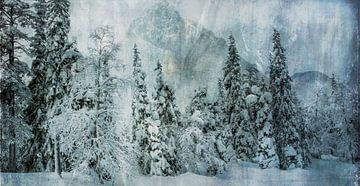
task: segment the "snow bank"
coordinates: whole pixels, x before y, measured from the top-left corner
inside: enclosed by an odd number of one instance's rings
[[[299,185],[303,186],[318,185],[336,186],[341,185],[353,186],[358,185],[359,179],[359,173],[356,166],[352,164],[333,161],[317,160],[313,160],[311,167],[304,169],[294,169],[285,171],[274,168],[266,169],[260,169],[257,164],[245,162],[235,163],[229,167],[228,173],[214,177],[203,176],[190,173],[183,174],[175,177],[145,176],[137,176],[131,179],[120,183],[108,182],[104,185],[124,185],[139,186],[143,185],[150,186],[165,186],[169,185],[174,186],[216,186],[261,185],[290,185],[295,186]],[[61,180],[55,173],[0,173],[0,185],[13,186],[33,185],[42,186],[70,185],[83,186],[81,185],[93,186],[98,185],[95,180],[85,175],[76,175],[66,172]]]
[[[339,158],[335,156],[328,154],[324,155],[321,155],[321,159],[324,160],[330,160],[335,161],[339,160]]]

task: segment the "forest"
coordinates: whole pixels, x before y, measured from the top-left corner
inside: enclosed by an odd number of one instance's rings
[[[30,3],[24,0],[0,0],[0,60],[1,79],[0,83],[1,117],[0,139],[1,173],[54,172],[61,178],[64,173],[74,172],[92,176],[101,184],[115,179],[119,174],[150,176],[178,176],[188,172],[205,176],[218,176],[226,173],[230,167],[240,161],[254,163],[261,169],[277,169],[289,171],[293,169],[308,169],[316,159],[326,159],[358,165],[360,160],[359,75],[359,57],[353,61],[349,76],[356,78],[342,79],[334,72],[321,87],[313,90],[309,96],[312,101],[304,103],[295,81],[288,68],[288,52],[284,46],[283,31],[276,28],[266,31],[271,33],[271,48],[268,52],[268,72],[264,73],[244,59],[239,53],[235,36],[237,32],[230,32],[223,48],[227,56],[218,62],[221,66],[219,77],[213,83],[217,85],[211,91],[215,92],[213,99],[209,99],[209,88],[206,84],[188,92],[191,96],[188,102],[184,101],[173,82],[168,80],[166,60],[158,59],[150,64],[141,57],[144,51],[141,43],[132,43],[132,48],[126,50],[133,59],[125,65],[119,54],[123,49],[112,26],[104,25],[93,29],[90,34],[87,53],[80,52],[76,39],[70,38],[70,0],[35,0]],[[126,92],[131,95],[131,104],[120,104],[127,99]],[[178,106],[179,102],[187,102],[183,110]],[[151,74],[146,72],[151,65]],[[359,45],[359,35],[356,39]]]

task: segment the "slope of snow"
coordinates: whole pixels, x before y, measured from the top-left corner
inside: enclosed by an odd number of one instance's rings
[[[304,186],[309,185],[319,185],[336,186],[340,185],[355,186],[359,185],[359,167],[352,164],[333,161],[319,160],[314,160],[308,169],[294,169],[285,171],[274,168],[268,169],[261,169],[255,164],[246,162],[234,163],[225,174],[214,177],[203,176],[190,173],[183,174],[175,177],[143,176],[137,176],[125,181],[108,182],[104,185],[130,185],[163,186],[167,185],[178,186],[213,186],[224,185],[228,186],[247,185],[300,185]],[[81,176],[68,173],[64,173],[62,180],[54,173],[19,173],[15,174],[9,173],[1,173],[0,185],[14,186],[31,185],[43,186],[52,185],[98,185],[95,180],[88,176],[82,175]]]

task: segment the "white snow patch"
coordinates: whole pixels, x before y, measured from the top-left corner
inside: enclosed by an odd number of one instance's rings
[[[335,161],[339,160],[339,157],[334,156],[329,154],[323,154],[322,156],[321,154],[321,159],[324,160],[331,160]]]
[[[249,95],[245,98],[245,100],[247,105],[251,105],[257,102],[258,98],[258,96],[251,94]]]
[[[119,172],[119,177],[112,181],[107,182],[103,185],[126,185],[139,186],[143,185],[150,186],[162,186],[166,185],[179,186],[215,186],[262,185],[276,186],[281,185],[299,185],[303,186],[318,185],[357,185],[359,178],[359,172],[357,172],[357,166],[353,164],[334,161],[317,160],[313,160],[311,166],[306,169],[294,169],[285,171],[275,168],[263,169],[259,168],[257,164],[246,162],[237,163],[233,162],[226,173],[213,177],[202,176],[191,173],[186,173],[175,177],[147,176],[135,176],[131,178],[123,179],[124,177]],[[99,185],[96,180],[86,175],[77,175],[69,173],[63,174],[63,178],[59,178],[55,173],[0,173],[0,185],[21,186],[29,185],[46,186],[50,185],[54,186],[61,185],[83,185],[92,186]]]

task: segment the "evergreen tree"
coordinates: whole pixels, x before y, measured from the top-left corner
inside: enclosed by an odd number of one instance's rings
[[[272,95],[272,102],[271,106],[272,112],[272,119],[273,119],[277,153],[280,161],[279,169],[286,169],[296,167],[304,167],[304,160],[302,156],[301,139],[297,130],[297,125],[303,125],[301,124],[297,124],[295,120],[296,114],[294,100],[294,96],[291,85],[292,80],[289,74],[286,63],[285,49],[281,46],[280,39],[280,33],[276,30],[274,30],[273,39],[273,49],[271,54],[270,75],[270,88]]]
[[[137,48],[136,43],[133,50],[134,51],[133,66],[133,75],[134,81],[132,107],[132,116],[134,121],[133,132],[133,141],[138,145],[139,157],[138,163],[142,173],[145,174],[150,174],[150,167],[149,144],[149,140],[148,123],[145,122],[150,115],[149,112],[149,102],[145,80],[146,74],[142,70],[141,60],[139,56],[139,52]]]
[[[49,133],[51,122],[49,122],[52,118],[62,113],[56,111],[56,105],[61,105],[64,100],[64,97],[68,95],[70,91],[70,84],[72,76],[71,72],[72,66],[77,60],[80,55],[76,48],[75,43],[68,41],[68,34],[70,30],[70,23],[69,10],[70,4],[68,0],[54,0],[46,1],[38,0],[35,4],[36,15],[34,19],[35,36],[32,43],[33,53],[35,58],[32,70],[36,75],[30,84],[30,88],[34,94],[32,101],[34,105],[28,108],[28,120],[34,127],[33,132],[35,136],[30,142],[30,146],[27,152],[27,164],[30,170],[55,170],[61,176],[61,170],[60,161],[62,158],[60,152],[59,136],[55,136]]]
[[[18,161],[19,163],[24,152],[24,145],[31,136],[31,130],[25,121],[25,110],[30,92],[25,83],[24,79],[30,72],[27,64],[20,59],[22,53],[28,54],[28,51],[24,44],[28,39],[27,34],[22,31],[24,27],[29,26],[30,18],[29,5],[21,0],[3,0],[1,2],[1,12],[0,16],[1,22],[0,31],[1,45],[0,66],[1,78],[0,83],[1,117],[0,121],[1,125],[0,137],[1,143],[1,168],[0,166],[1,171],[5,171],[14,172],[19,170]]]
[[[276,148],[273,129],[273,124],[271,111],[271,107],[272,98],[271,94],[268,90],[263,79],[261,85],[261,89],[252,88],[256,90],[251,91],[259,96],[259,100],[256,104],[258,108],[256,110],[256,119],[257,137],[258,143],[255,161],[258,161],[260,168],[277,167],[279,166],[279,161],[278,156],[276,153]]]
[[[33,133],[35,134],[35,138],[32,138],[28,144],[25,162],[27,171],[36,170],[43,170],[46,168],[41,165],[47,164],[44,161],[42,154],[37,151],[43,148],[45,132],[42,128],[46,119],[46,113],[47,105],[46,100],[47,92],[48,88],[46,84],[47,68],[48,66],[47,61],[46,38],[46,30],[45,30],[47,21],[46,18],[46,5],[47,5],[45,0],[37,0],[34,4],[35,14],[33,17],[33,21],[32,26],[35,31],[35,35],[32,37],[30,45],[31,49],[31,53],[34,58],[31,69],[33,77],[28,86],[32,94],[31,101],[27,109],[27,121],[33,128]],[[35,162],[42,162],[36,165]],[[34,155],[39,154],[36,156]]]
[[[207,105],[206,102],[207,104],[206,98],[207,100],[207,88],[202,88],[197,91],[195,91],[195,95],[192,99],[188,108],[187,109],[187,113],[190,115],[194,114],[194,113],[196,110],[201,111],[203,111]]]
[[[226,98],[225,96],[226,94],[223,82],[220,78],[218,84],[218,94],[217,99],[213,106],[214,108],[214,117],[216,128],[215,130],[219,132],[218,133],[216,137],[216,149],[219,158],[226,162],[228,162],[234,157],[235,153],[233,148],[231,127],[226,121]]]
[[[61,176],[61,157],[59,139],[58,134],[49,132],[53,117],[55,117],[62,113],[56,109],[56,105],[60,105],[64,102],[64,97],[70,93],[70,86],[69,82],[71,82],[72,76],[71,70],[74,63],[76,62],[80,55],[77,50],[74,42],[68,42],[68,34],[70,30],[70,18],[69,14],[70,2],[67,0],[49,0],[47,3],[47,12],[46,10],[47,24],[46,36],[47,60],[48,66],[46,84],[49,90],[46,96],[47,108],[47,120],[45,123],[44,128],[46,132],[45,139],[45,144],[46,149],[44,153],[46,162],[46,170],[55,170]]]
[[[226,106],[225,110],[226,114],[226,122],[232,125],[232,126],[236,126],[240,119],[239,113],[241,112],[241,108],[239,107],[243,105],[241,98],[240,100],[241,85],[240,57],[236,48],[235,38],[230,34],[229,41],[228,56],[225,64],[224,71],[224,76],[223,80],[226,93],[225,92],[226,102],[225,100]]]
[[[181,130],[186,132],[181,132],[180,137],[179,161],[183,167],[183,171],[190,171],[198,174],[207,175],[214,175],[221,173],[225,170],[226,163],[221,155],[227,153],[226,149],[222,152],[223,144],[219,143],[219,139],[216,139],[220,132],[216,125],[215,109],[214,105],[208,103],[207,98],[207,88],[201,88],[195,92],[195,95],[187,109],[185,123],[185,127]]]
[[[164,142],[161,141],[160,126],[160,122],[159,117],[156,111],[157,110],[153,110],[150,117],[147,118],[146,122],[148,126],[148,131],[150,136],[149,141],[149,153],[151,158],[150,161],[150,175],[152,175],[163,176],[166,171],[170,168],[170,164],[167,161],[164,156],[164,149]]]
[[[225,110],[226,116],[226,122],[231,126],[232,130],[233,138],[234,142],[233,146],[236,153],[237,158],[244,160],[248,160],[253,158],[255,154],[255,148],[256,144],[254,128],[251,124],[249,114],[245,104],[244,100],[247,94],[246,89],[249,89],[249,84],[244,82],[246,76],[242,75],[240,64],[240,57],[238,54],[234,37],[231,34],[229,37],[229,44],[227,61],[226,61],[224,69],[224,85],[226,92],[226,106]]]
[[[179,169],[178,164],[176,159],[177,157],[176,144],[175,140],[176,136],[175,135],[179,125],[179,117],[180,117],[178,109],[175,103],[175,94],[173,90],[164,82],[163,76],[162,67],[159,60],[155,69],[156,74],[157,74],[156,78],[155,93],[153,97],[156,110],[159,116],[160,124],[160,141],[166,146],[162,150],[163,155],[170,167],[164,170],[163,171],[163,175],[176,175]]]
[[[304,107],[302,106],[301,106],[300,102],[296,96],[295,96],[294,100],[295,106],[295,112],[296,110],[295,117],[295,121],[297,124],[297,130],[301,140],[300,144],[301,148],[301,152],[303,159],[304,163],[304,167],[308,167],[310,165],[311,161],[310,144],[310,140],[312,136],[312,134],[309,128],[309,126],[307,122],[306,121],[306,112]]]

